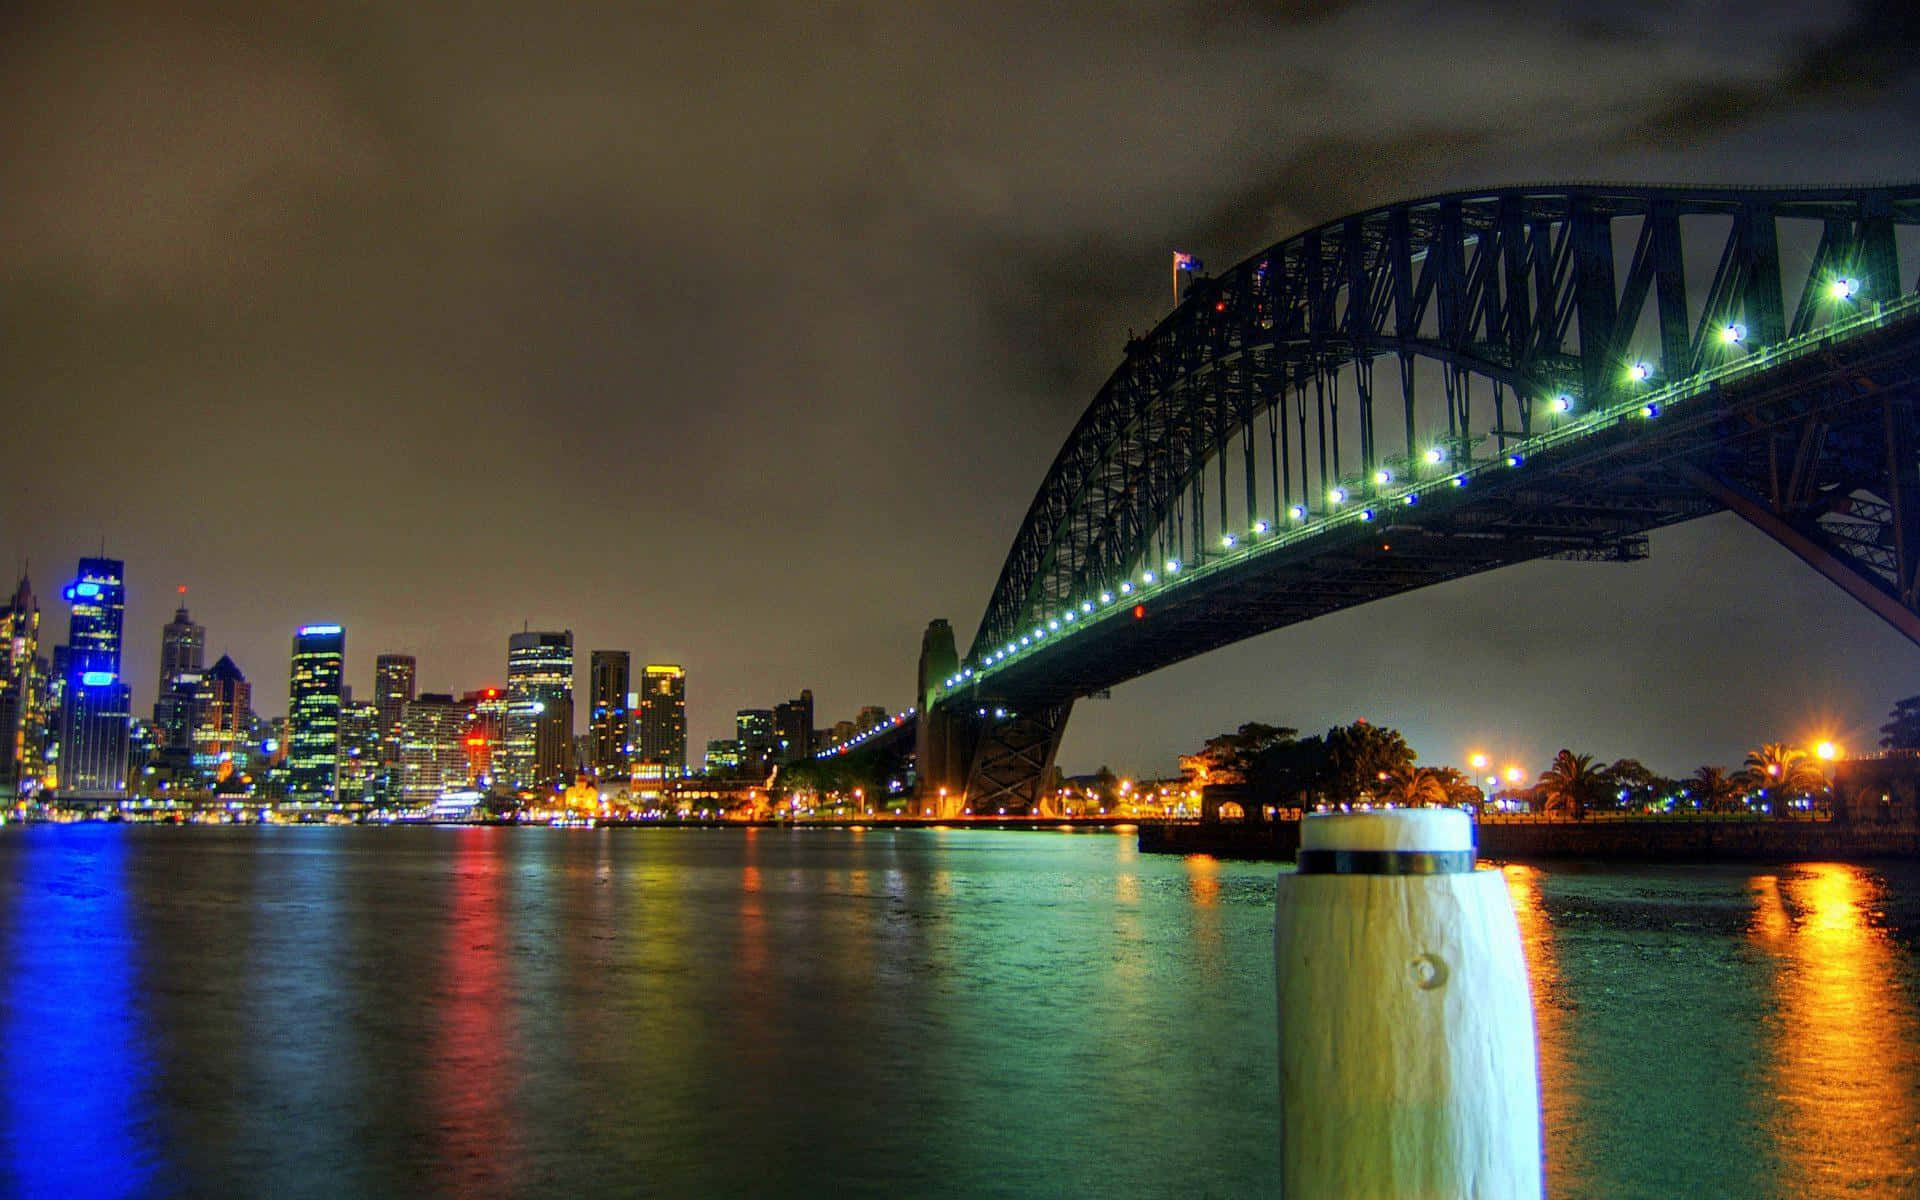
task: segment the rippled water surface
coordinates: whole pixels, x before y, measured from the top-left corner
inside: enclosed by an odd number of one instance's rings
[[[1276,1090],[1271,943],[1272,866],[1139,856],[1126,835],[936,831],[337,829],[206,830],[88,826],[0,832],[1,1190],[22,1195],[885,1195],[1233,1196],[1271,1193]],[[1552,1195],[1572,1197],[1920,1196],[1920,871],[1815,865],[1773,868],[1507,869],[1535,977]]]

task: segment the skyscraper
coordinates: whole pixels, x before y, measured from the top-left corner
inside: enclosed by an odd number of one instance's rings
[[[204,664],[205,628],[191,620],[184,602],[185,588],[180,587],[182,602],[172,621],[163,627],[160,668],[153,719],[157,747],[163,760],[177,772],[183,772],[190,763],[197,720],[195,711]]]
[[[132,695],[120,675],[125,594],[123,562],[104,558],[81,558],[76,579],[64,592],[71,607],[69,635],[65,650],[57,772],[59,794],[63,800],[95,801],[120,799],[126,795]]]
[[[400,756],[400,725],[406,703],[416,696],[417,663],[413,655],[395,653],[378,654],[375,661],[375,702],[381,736],[386,743],[385,760],[396,763]]]
[[[382,734],[376,703],[343,699],[340,711],[338,752],[337,799],[341,804],[359,804],[374,803],[388,797],[387,771],[383,759],[387,741]]]
[[[502,688],[487,688],[465,693],[462,697],[462,704],[466,711],[463,744],[466,756],[468,778],[478,785],[486,788],[496,780],[496,764],[504,763],[503,745],[508,703]]]
[[[410,807],[432,805],[446,790],[464,788],[470,781],[465,741],[469,708],[448,694],[424,693],[407,703],[402,719],[402,746],[399,800]]]
[[[814,713],[813,697],[810,689],[803,689],[798,698],[778,704],[774,711],[774,726],[775,736],[774,761],[784,763],[797,762],[811,757],[813,751]]]
[[[740,744],[741,767],[763,773],[773,758],[778,743],[772,709],[742,709],[736,713],[736,737]]]
[[[590,741],[590,764],[600,779],[622,779],[628,774],[628,746],[633,738],[629,713],[630,653],[623,650],[593,650],[590,657],[590,692],[591,700]]]
[[[560,781],[571,774],[573,670],[573,648],[571,630],[554,632],[524,632],[510,636],[507,677],[508,706],[503,777],[515,787],[539,787]]]
[[[230,657],[223,655],[213,667],[202,673],[196,707],[197,721],[194,734],[193,766],[207,778],[218,774],[223,762],[230,763],[234,772],[244,774],[250,771],[256,747],[252,741],[251,689],[249,683]]]
[[[29,581],[24,574],[10,602],[0,609],[0,793],[12,798],[42,775],[45,737],[44,686],[39,648],[40,611]]]
[[[644,667],[637,715],[639,728],[636,746],[639,755],[644,761],[666,765],[672,775],[685,775],[687,752],[687,733],[685,711],[685,670],[678,665],[657,664]]]
[[[338,624],[303,626],[293,640],[288,725],[287,759],[291,797],[302,802],[331,802],[337,795],[340,717],[343,694],[345,632]]]

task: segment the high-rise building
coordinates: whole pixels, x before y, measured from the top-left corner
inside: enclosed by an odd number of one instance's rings
[[[415,697],[417,665],[415,656],[396,653],[383,653],[375,657],[375,703],[382,737],[386,742],[385,759],[397,762],[399,758],[400,726],[405,704]]]
[[[461,701],[466,711],[463,745],[466,754],[468,778],[477,786],[486,787],[494,783],[496,764],[502,762],[508,702],[502,688],[488,688],[464,693]]]
[[[330,802],[337,798],[340,720],[344,683],[345,631],[337,623],[302,626],[293,640],[286,750],[290,793],[297,802]]]
[[[503,775],[514,787],[541,787],[567,780],[572,771],[573,647],[571,631],[526,632],[510,636],[507,675],[508,704]]]
[[[783,763],[797,762],[809,758],[813,754],[814,722],[814,707],[811,689],[803,689],[797,698],[779,703],[774,710],[775,747],[773,753],[773,761]]]
[[[230,657],[223,655],[211,668],[202,673],[196,703],[197,722],[194,733],[193,767],[204,776],[213,777],[219,773],[223,763],[229,763],[234,773],[247,774],[251,768],[259,747],[253,738],[250,684]]]
[[[630,653],[623,650],[593,650],[590,657],[590,688],[591,704],[589,764],[600,779],[624,779],[627,773],[632,732],[629,709]]]
[[[42,775],[45,745],[44,668],[39,652],[40,611],[28,578],[23,575],[11,600],[0,611],[0,795],[12,797],[35,785]]]
[[[742,767],[757,772],[764,772],[773,759],[778,744],[773,709],[743,709],[736,712],[736,737],[739,742]]]
[[[646,761],[665,765],[671,775],[685,775],[687,759],[687,731],[685,709],[686,671],[678,665],[656,664],[644,666],[636,716],[639,727],[635,742],[637,754]]]
[[[113,800],[125,797],[130,749],[131,694],[120,675],[125,595],[123,562],[105,558],[80,559],[77,579],[64,591],[71,608],[69,635],[64,654],[57,771],[59,796],[64,800],[92,801]]]
[[[374,803],[387,798],[388,769],[384,759],[386,740],[381,731],[377,705],[373,702],[344,699],[340,711],[337,800],[342,804],[359,804]]]
[[[731,775],[740,771],[744,764],[741,742],[736,738],[711,740],[706,743],[703,768],[705,774],[715,776]]]
[[[431,806],[446,790],[466,788],[470,781],[466,746],[469,707],[448,694],[422,693],[406,705],[402,719],[402,743],[399,800],[408,807]]]
[[[857,729],[863,732],[886,724],[890,720],[888,711],[884,706],[868,705],[859,709],[855,722]]]
[[[204,664],[205,628],[191,620],[184,602],[185,587],[180,587],[182,602],[172,621],[163,627],[156,703],[153,712],[156,747],[161,757],[172,771],[183,774],[191,760],[193,736],[197,723],[195,711]]]

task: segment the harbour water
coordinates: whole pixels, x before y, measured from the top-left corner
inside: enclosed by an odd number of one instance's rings
[[[22,1195],[669,1195],[1237,1196],[1271,1194],[1276,1095],[1271,936],[1273,866],[1138,855],[1128,835],[910,830],[179,829],[93,825],[0,832],[0,1192]],[[1506,868],[1530,956],[1541,1045],[1550,1193],[1556,1197],[1909,1197],[1920,1193],[1920,869],[1805,864],[1770,868]]]

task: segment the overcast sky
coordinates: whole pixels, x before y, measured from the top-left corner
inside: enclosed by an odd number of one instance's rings
[[[967,643],[1034,488],[1133,329],[1163,316],[1172,248],[1226,266],[1311,223],[1384,201],[1460,186],[1564,178],[1793,182],[1920,177],[1920,38],[1910,4],[1486,4],[1146,3],[421,5],[412,3],[69,6],[25,3],[0,10],[0,353],[7,468],[0,486],[0,557],[30,561],[53,642],[66,630],[58,588],[99,545],[128,562],[128,679],[145,711],[176,584],[268,712],[284,712],[291,629],[312,620],[348,626],[349,682],[368,692],[375,652],[416,653],[423,691],[499,684],[510,630],[571,627],[582,670],[593,647],[686,665],[693,749],[730,731],[732,713],[813,688],[821,721],[910,702],[921,628],[944,615]],[[1315,730],[1361,715],[1402,726],[1426,761],[1458,761],[1471,746],[1538,768],[1562,744],[1676,771],[1737,758],[1755,740],[1826,732],[1865,745],[1894,698],[1920,691],[1920,652],[1738,521],[1724,515],[1654,536],[1652,561],[1635,565],[1529,564],[1273,633],[1132,683],[1077,709],[1061,763],[1153,771],[1215,731],[1255,717]]]

